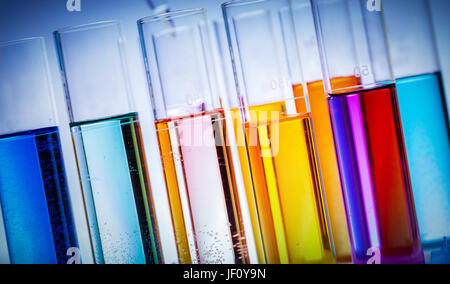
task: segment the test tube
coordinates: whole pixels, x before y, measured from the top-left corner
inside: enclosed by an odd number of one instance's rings
[[[101,22],[92,24],[66,28],[54,32],[65,89],[73,140],[88,222],[95,264],[137,264],[162,262],[158,233],[138,115],[135,111],[130,95],[126,62],[123,53],[124,43],[119,22]]]
[[[327,217],[315,147],[308,102],[303,89],[296,86],[303,84],[290,0],[252,0],[250,1],[234,1],[222,4],[227,30],[237,90],[235,112],[240,113],[247,151],[248,161],[251,173],[260,231],[264,246],[265,262],[271,264],[284,263],[335,263],[331,244]]]
[[[46,54],[45,44],[43,38],[33,38],[0,44],[0,202],[8,250],[8,255],[0,256],[3,259],[9,258],[9,264],[66,264],[72,255],[68,256],[68,252],[77,250],[78,244],[73,218],[55,110]]]
[[[253,185],[250,166],[248,158],[243,128],[239,110],[239,103],[237,99],[236,87],[231,59],[229,49],[227,35],[224,21],[216,21],[214,24],[214,33],[217,46],[218,60],[218,69],[219,84],[222,83],[221,87],[224,94],[221,101],[226,111],[225,113],[228,117],[234,133],[234,137],[236,144],[237,155],[235,156],[239,164],[238,168],[240,169],[247,202],[248,214],[251,223],[255,250],[258,263],[262,264],[266,262],[264,250],[264,246],[261,234],[255,197],[253,189]],[[246,238],[249,239],[248,233]],[[250,253],[250,245],[249,250]]]
[[[181,10],[145,18],[138,21],[151,92],[151,99],[155,112],[157,134],[178,249],[180,263],[224,264],[249,262],[247,247],[236,180],[224,113],[218,95],[217,82],[211,49],[211,41],[206,19],[206,12],[202,9]]]
[[[424,263],[413,197],[395,84],[391,68],[381,11],[371,2],[363,0],[312,0],[316,27],[319,41],[325,85],[336,145],[350,235],[353,259],[354,263]],[[350,77],[358,77],[358,81],[352,87],[333,86],[332,79]]]
[[[352,261],[351,251],[343,198],[337,159],[333,137],[333,133],[329,114],[327,101],[324,89],[324,85],[315,29],[311,5],[310,0],[293,0],[293,10],[302,67],[305,82],[307,86],[307,90],[311,109],[311,113],[317,146],[318,159],[320,164],[323,182],[325,199],[326,198],[333,244],[335,251],[336,258],[339,263],[348,263]],[[331,79],[331,84],[336,88],[353,86],[359,80],[354,76],[335,78]],[[300,84],[297,88],[303,88]]]
[[[413,190],[422,242],[425,250],[439,250],[444,247],[444,238],[450,239],[450,181],[448,177],[450,170],[450,141],[445,96],[442,86],[442,79],[430,13],[428,0],[398,0],[384,2],[385,16],[395,77],[397,78],[397,89],[401,116],[403,121],[403,129],[411,174]]]

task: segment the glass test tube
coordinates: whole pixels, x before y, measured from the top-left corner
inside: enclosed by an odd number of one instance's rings
[[[332,250],[318,164],[316,158],[315,146],[308,103],[302,89],[296,86],[303,84],[290,1],[270,0],[258,0],[256,1],[232,1],[222,5],[232,57],[238,95],[236,100],[231,100],[236,113],[241,114],[243,133],[237,130],[238,143],[245,143],[247,150],[247,157],[251,175],[261,238],[264,245],[265,263],[331,263],[335,261]],[[238,120],[235,127],[240,127]]]
[[[9,255],[0,255],[2,259],[9,258],[9,262],[15,264],[66,264],[71,256],[66,256],[71,249],[77,249],[78,245],[70,201],[55,110],[44,41],[42,38],[34,38],[0,44],[0,202]]]
[[[254,193],[250,166],[248,158],[243,128],[239,110],[239,104],[237,100],[236,86],[234,78],[232,63],[230,55],[226,30],[224,21],[216,21],[214,24],[214,31],[218,54],[218,76],[223,80],[218,83],[222,82],[222,92],[224,92],[221,102],[225,109],[225,115],[228,116],[230,122],[233,126],[234,136],[236,142],[237,158],[242,175],[242,180],[244,184],[246,200],[247,198],[248,214],[252,227],[254,246],[258,263],[266,263],[263,242],[260,230],[255,196]],[[249,240],[249,236],[247,233],[247,240]],[[250,253],[250,245],[249,247],[249,255]]]
[[[119,22],[101,22],[86,25],[62,29],[54,33],[59,56],[61,69],[65,85],[66,97],[71,123],[71,128],[88,221],[95,263],[104,264],[162,263],[157,227],[138,115],[134,110],[130,97],[127,69],[123,52],[123,42]]]
[[[294,20],[295,22],[299,47],[304,80],[307,85],[307,89],[316,141],[318,155],[322,176],[325,197],[327,202],[327,207],[330,220],[330,226],[335,253],[337,261],[341,263],[347,263],[352,261],[351,251],[341,185],[337,159],[333,137],[333,133],[328,109],[328,105],[324,89],[320,59],[310,0],[293,0],[293,6]],[[355,85],[358,79],[354,76],[335,78],[331,79],[331,84],[336,88],[349,87]],[[297,88],[302,88],[302,85],[298,85]],[[300,94],[303,92],[297,92],[294,94]]]
[[[397,80],[397,89],[411,176],[414,196],[422,242],[425,250],[442,249],[444,237],[450,240],[450,181],[448,177],[450,170],[450,135],[448,125],[446,102],[442,84],[440,68],[429,8],[427,0],[399,0],[395,1],[386,1],[383,6],[384,10],[393,64],[394,73]]]
[[[249,263],[241,212],[230,148],[228,142],[226,121],[219,101],[211,50],[209,32],[206,24],[206,13],[202,8],[168,13],[142,19],[139,22],[143,50],[149,75],[149,83],[152,93],[151,99],[154,107],[157,133],[176,237],[180,263]]]
[[[354,263],[367,263],[378,262],[378,256],[382,263],[424,263],[423,255],[420,241],[399,111],[395,84],[390,66],[389,56],[382,17],[382,13],[368,6],[366,0],[313,0],[313,9],[323,66],[325,84],[337,151],[351,242]],[[332,85],[333,78],[357,77],[359,81],[350,87]]]

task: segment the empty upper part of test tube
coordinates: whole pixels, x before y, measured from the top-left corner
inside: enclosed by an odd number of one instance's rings
[[[216,86],[217,82],[211,50],[205,11],[201,9],[190,9],[188,10],[171,12],[144,18],[138,21],[142,44],[147,67],[155,116],[158,119],[163,119],[195,114],[220,108],[220,103]]]
[[[66,94],[66,98],[71,122],[84,122],[127,114],[135,111],[132,101],[127,68],[124,52],[124,41],[119,22],[110,21],[96,23],[61,29],[54,32]]]
[[[293,85],[304,84],[300,64],[299,52],[295,34],[295,30],[293,21],[291,1],[284,1],[263,0],[261,1],[233,1],[222,4],[225,22],[228,31],[230,48],[235,66],[234,70],[237,81],[238,99],[242,107],[262,105],[275,102],[294,99]]]
[[[435,73],[440,71],[440,67],[436,44],[435,36],[432,24],[431,13],[428,0],[398,0],[394,1],[387,1],[383,2],[383,9],[385,16],[385,20],[395,78],[402,78],[419,75]]]
[[[315,22],[322,60],[322,68],[325,81],[325,86],[328,92],[338,91],[345,91],[346,87],[342,90],[338,90],[331,84],[330,79],[353,76],[359,79],[359,84],[353,87],[371,87],[384,83],[390,83],[394,82],[390,61],[388,46],[386,39],[382,13],[367,5],[367,1],[363,0],[312,0],[313,9],[315,16]]]
[[[49,75],[46,51],[43,38],[32,38],[4,43],[0,43],[0,134],[9,134],[24,131],[49,127],[57,125],[52,88]]]
[[[225,25],[224,21],[215,21],[213,25],[214,34],[217,47],[217,60],[219,83],[221,89],[225,94],[223,98],[225,103],[227,107],[236,108],[241,107],[236,92],[236,84],[234,79],[234,75],[232,63],[229,50],[228,41]]]
[[[305,82],[313,82],[322,80],[322,72],[317,40],[312,11],[311,2],[310,0],[292,0],[292,8],[296,32],[299,49],[303,75]]]

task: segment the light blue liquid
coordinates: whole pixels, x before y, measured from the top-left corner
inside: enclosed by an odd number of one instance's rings
[[[450,150],[449,133],[445,101],[441,85],[440,73],[401,79],[397,80],[397,89],[409,164],[412,181],[415,204],[422,240],[424,247],[431,246],[442,247],[444,238],[450,239]]]
[[[149,185],[143,150],[139,125],[136,114],[131,114],[126,116],[72,125],[72,132],[88,218],[92,243],[94,250],[95,263],[118,264],[134,264],[157,263],[161,261],[158,236],[151,202]]]
[[[77,247],[77,243],[70,202],[58,131],[56,127],[49,128],[0,137],[0,200],[4,226],[8,247],[10,262],[14,264],[65,264],[69,258],[67,252],[69,248]]]

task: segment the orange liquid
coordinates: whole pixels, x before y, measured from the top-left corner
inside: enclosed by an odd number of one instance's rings
[[[250,211],[253,223],[259,225],[255,231],[255,236],[261,250],[259,254],[264,256],[264,263],[274,264],[283,263],[334,263],[326,219],[320,180],[316,159],[312,134],[310,114],[287,116],[284,101],[250,108],[250,122],[245,123],[244,131],[240,122],[235,122],[242,168],[245,176],[250,173],[247,191],[248,198],[252,203]],[[232,111],[238,118],[238,110]]]
[[[308,84],[308,91],[317,149],[321,170],[325,195],[326,198],[336,256],[338,262],[352,262],[348,229],[341,185],[334,141],[327,100],[324,89],[324,85],[322,81],[317,81]],[[331,80],[332,89],[341,89],[359,85],[359,80],[355,77],[342,77]],[[294,87],[294,93],[296,98],[300,98],[304,96],[302,84]],[[297,110],[303,112],[306,108],[303,100],[296,100]]]
[[[191,116],[157,121],[156,126],[162,161],[177,245],[180,264],[189,264],[193,262],[204,264],[243,264],[248,263],[247,247],[235,179],[234,168],[231,161],[231,150],[229,146],[223,110],[220,110]]]
[[[168,132],[169,127],[167,123],[157,123],[156,125],[158,133],[158,137],[161,155],[165,176],[166,185],[169,199],[169,203],[172,215],[172,219],[177,245],[179,260],[181,264],[191,264],[191,257],[189,243],[186,230],[186,226],[183,215],[181,199],[179,193],[174,157],[170,154],[172,153],[169,130]]]

